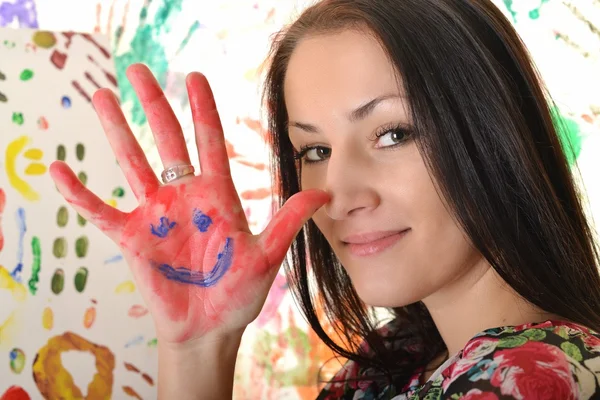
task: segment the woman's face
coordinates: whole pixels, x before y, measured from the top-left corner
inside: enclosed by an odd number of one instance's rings
[[[355,31],[347,31],[343,33],[309,37],[301,41],[291,57],[284,87],[285,99],[289,116],[289,135],[294,148],[302,154],[301,189],[317,188],[329,191],[332,201],[317,212],[312,218],[330,244],[349,275],[359,295],[365,303],[375,306],[399,307],[446,292],[450,294],[468,283],[468,275],[481,261],[481,257],[470,245],[441,200],[410,132],[411,122],[405,96],[398,83],[393,66],[376,40],[366,34]]]

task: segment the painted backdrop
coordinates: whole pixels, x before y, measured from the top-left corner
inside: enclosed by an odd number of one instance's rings
[[[183,82],[186,74],[194,69],[204,72],[211,81],[223,122],[234,180],[254,232],[262,229],[270,217],[271,195],[266,136],[259,105],[260,69],[267,53],[269,37],[310,3],[306,0],[222,0],[209,2],[190,0],[0,0],[0,47],[0,281],[0,399],[44,398],[156,398],[156,341],[149,315],[116,248],[61,201],[47,174],[47,166],[55,159],[66,159],[84,181],[107,201],[128,211],[135,203],[113,158],[88,99],[98,85],[118,90],[126,114],[157,172],[162,168],[142,111],[123,72],[133,62],[146,62],[158,77],[190,141],[194,135]],[[555,113],[573,165],[578,165],[592,214],[600,216],[600,181],[595,174],[600,164],[600,0],[495,0],[521,33],[558,105]],[[262,314],[248,329],[241,348],[236,371],[235,399],[312,399],[317,393],[316,377],[322,364],[325,377],[334,372],[342,360],[324,363],[333,356],[310,331],[291,300],[283,274],[278,275]]]

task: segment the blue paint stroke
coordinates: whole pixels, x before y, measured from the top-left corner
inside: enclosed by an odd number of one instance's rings
[[[125,348],[140,344],[144,339],[142,335],[139,335],[130,340],[125,344]]]
[[[23,245],[25,233],[27,229],[25,219],[25,210],[22,208],[18,208],[16,217],[19,233],[19,237],[17,251],[17,265],[11,273],[11,277],[18,283],[22,283],[20,274],[21,274],[23,267]]]
[[[19,28],[40,28],[37,19],[37,14],[34,0],[17,0],[14,2],[4,2],[0,3],[0,27],[4,27],[8,26],[16,19],[19,23]]]
[[[165,238],[170,230],[173,229],[176,224],[175,222],[171,222],[165,217],[161,217],[160,220],[160,225],[156,227],[152,224],[151,225],[151,232],[152,234],[161,238]]]
[[[200,210],[196,209],[195,208],[193,218],[193,222],[200,231],[201,232],[205,232],[209,229],[208,228],[212,223],[212,219],[207,215],[202,213]]]
[[[109,258],[104,261],[104,264],[115,263],[120,261],[123,260],[123,256],[119,254]]]
[[[174,268],[167,264],[160,264],[157,268],[167,279],[176,281],[181,283],[190,284],[202,287],[207,287],[214,286],[225,274],[232,264],[233,248],[233,239],[227,238],[222,252],[218,254],[216,263],[212,270],[207,273],[200,271],[192,271],[184,267]]]

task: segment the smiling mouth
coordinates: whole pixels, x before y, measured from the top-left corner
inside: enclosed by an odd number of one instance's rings
[[[394,245],[399,241],[406,236],[410,229],[405,230],[394,233],[372,240],[354,240],[354,242],[342,242],[344,246],[352,255],[360,257],[372,256],[373,255],[378,254],[388,249]]]

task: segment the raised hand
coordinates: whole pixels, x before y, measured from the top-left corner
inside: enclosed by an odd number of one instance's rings
[[[279,267],[295,235],[314,212],[329,200],[328,194],[317,190],[303,191],[290,198],[260,235],[252,235],[231,178],[221,123],[210,87],[205,77],[198,73],[191,73],[186,80],[202,173],[185,175],[168,184],[161,184],[151,169],[143,152],[128,126],[114,94],[104,88],[94,94],[93,103],[112,148],[131,188],[140,204],[131,213],[124,213],[108,205],[82,185],[67,164],[57,161],[50,168],[51,175],[64,198],[85,218],[94,224],[119,245],[154,319],[159,340],[175,343],[182,343],[209,334],[225,334],[244,328],[258,316]],[[143,65],[137,64],[129,67],[127,74],[145,111],[165,168],[191,165],[181,128],[161,89],[149,70]]]

